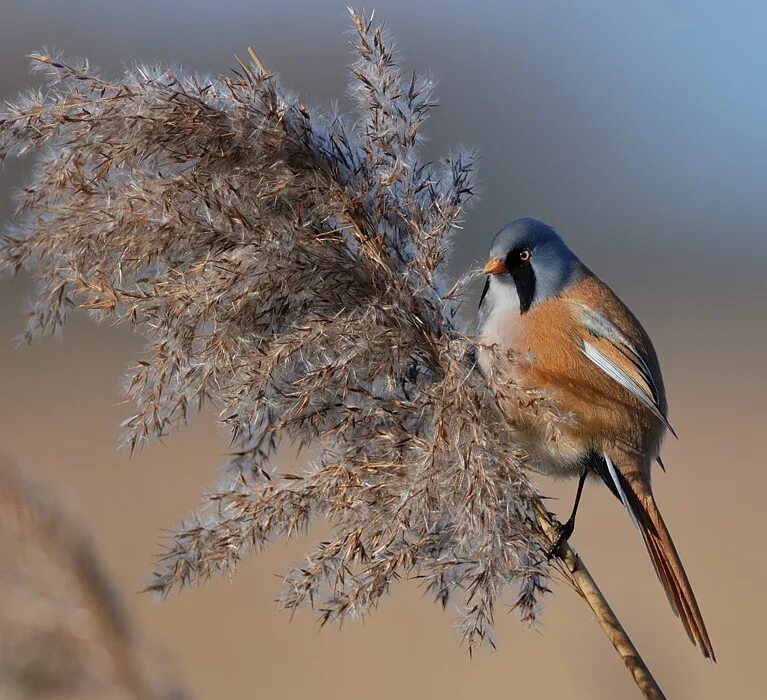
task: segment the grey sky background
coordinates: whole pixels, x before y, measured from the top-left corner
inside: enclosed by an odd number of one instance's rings
[[[767,260],[763,234],[763,192],[767,191],[767,49],[761,32],[767,21],[767,8],[762,3],[598,2],[407,2],[383,0],[375,8],[395,34],[407,66],[435,75],[441,105],[431,122],[429,154],[437,156],[461,142],[482,152],[483,199],[456,245],[460,256],[477,257],[490,236],[507,218],[529,213],[548,218],[597,264],[612,264],[616,250],[662,260],[666,248],[726,262],[733,270],[758,266]],[[129,61],[180,63],[193,71],[224,73],[232,66],[232,54],[252,44],[266,63],[316,107],[344,97],[349,52],[345,3],[286,0],[247,3],[239,0],[139,2],[4,0],[1,54],[3,67],[0,94],[9,95],[28,83],[24,54],[43,45],[88,58],[112,74]]]

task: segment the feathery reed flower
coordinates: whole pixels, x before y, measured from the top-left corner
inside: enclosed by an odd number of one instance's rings
[[[352,69],[356,114],[332,117],[308,109],[263,67],[253,52],[230,77],[216,79],[138,65],[114,82],[87,66],[36,53],[32,62],[50,78],[45,92],[24,95],[0,113],[0,158],[38,148],[36,175],[21,197],[18,223],[0,239],[0,266],[13,271],[27,269],[40,282],[26,337],[56,330],[72,308],[88,308],[96,318],[133,324],[147,339],[144,354],[130,372],[127,393],[137,409],[125,422],[125,440],[132,449],[182,426],[191,410],[210,401],[232,435],[233,453],[198,512],[175,531],[149,587],[160,594],[232,569],[245,554],[327,519],[333,534],[286,576],[282,602],[290,610],[310,602],[323,622],[367,613],[400,577],[418,577],[439,603],[456,600],[467,645],[492,640],[493,612],[499,598],[516,605],[524,621],[533,622],[547,581],[545,510],[522,468],[525,455],[511,442],[498,406],[518,405],[521,415],[555,433],[559,419],[543,397],[504,383],[505,397],[489,391],[474,365],[474,342],[456,326],[456,307],[470,275],[448,288],[443,276],[451,236],[457,231],[474,189],[475,157],[458,151],[436,166],[419,159],[420,132],[433,103],[430,81],[401,73],[384,32],[363,15],[353,12],[357,57]],[[305,473],[289,474],[275,460],[281,440],[308,445],[313,458]],[[577,584],[578,569],[572,563],[566,575]]]

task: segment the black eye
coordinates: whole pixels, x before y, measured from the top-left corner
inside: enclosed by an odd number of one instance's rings
[[[530,260],[531,256],[531,252],[529,249],[525,248],[526,249],[522,249],[519,253],[519,260],[523,262],[526,262]]]

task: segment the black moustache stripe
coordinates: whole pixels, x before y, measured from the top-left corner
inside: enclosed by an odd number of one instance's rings
[[[520,312],[525,313],[529,310],[535,295],[535,289],[536,283],[534,271],[530,262],[524,262],[517,260],[513,266],[509,268],[516,287],[520,305]]]
[[[480,309],[487,293],[489,289],[490,283],[490,279],[489,275],[486,279],[484,287],[481,296],[479,304]]]

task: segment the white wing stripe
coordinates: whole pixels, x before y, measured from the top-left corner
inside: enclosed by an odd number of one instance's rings
[[[621,500],[624,506],[627,510],[635,527],[640,530],[640,527],[638,521],[630,505],[623,488],[615,466],[607,453],[603,452],[603,455],[605,460],[611,477],[617,490]]]
[[[594,346],[587,341],[583,341],[582,351],[587,358],[606,374],[632,394],[656,416],[672,433],[674,432],[667,420],[654,401],[628,374]]]
[[[644,358],[624,334],[609,321],[605,316],[591,308],[582,304],[573,302],[579,307],[581,320],[590,332],[597,337],[607,340],[621,350],[625,350],[634,364],[652,393],[656,404],[659,394],[658,389],[651,372]]]

